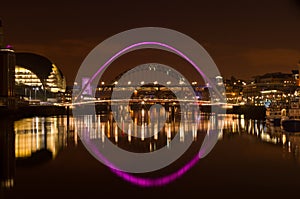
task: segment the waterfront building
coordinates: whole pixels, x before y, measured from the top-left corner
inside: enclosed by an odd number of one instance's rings
[[[274,101],[287,102],[291,98],[292,98],[298,86],[299,72],[298,70],[293,70],[292,73],[283,73],[279,72],[275,73],[268,73],[260,76],[256,76],[255,79],[248,84],[244,86],[243,91],[243,99],[247,104],[256,105],[263,105],[270,102]]]
[[[236,77],[232,77],[229,79],[224,80],[225,93],[226,97],[227,103],[238,104],[243,104],[243,92],[242,92],[245,85],[246,85],[246,81],[239,79],[234,78]]]
[[[8,48],[0,48],[0,106],[11,108],[14,108],[15,104],[15,95],[14,91],[15,77],[14,79],[15,71],[14,69],[15,65],[15,54],[13,50]]]
[[[59,92],[57,95],[57,102],[60,103],[72,103],[72,98],[73,90],[77,91],[75,90],[77,89],[73,86],[67,86],[65,92]]]
[[[15,55],[14,51],[8,46],[6,47],[4,44],[2,23],[0,19],[0,107],[4,107],[13,108],[15,107],[14,89],[15,79],[14,80]]]
[[[65,92],[66,86],[66,82],[65,78],[59,68],[52,62],[47,58],[43,56],[32,53],[16,53],[15,79],[16,87],[16,95],[20,98],[28,100],[37,100],[46,101],[50,99],[56,99],[56,95],[61,92]]]
[[[1,109],[14,109],[23,102],[42,101],[47,101],[50,99],[56,100],[56,93],[65,92],[66,86],[66,80],[59,68],[47,58],[33,53],[21,52],[16,53],[10,45],[4,45],[4,37],[2,25],[2,21],[0,19],[0,105]]]

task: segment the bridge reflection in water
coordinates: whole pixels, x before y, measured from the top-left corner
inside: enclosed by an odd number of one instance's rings
[[[157,150],[165,146],[169,146],[171,141],[177,133],[179,133],[180,141],[184,142],[186,136],[189,132],[195,141],[199,141],[203,136],[208,128],[215,128],[219,129],[219,140],[227,139],[233,136],[245,136],[250,138],[254,138],[262,142],[275,147],[281,147],[283,155],[286,159],[292,159],[298,164],[300,161],[299,149],[300,143],[300,136],[293,134],[286,134],[281,131],[280,127],[274,127],[266,126],[264,121],[256,120],[245,120],[242,115],[219,115],[216,119],[216,116],[202,113],[184,123],[182,126],[179,125],[180,117],[168,113],[166,124],[159,133],[151,137],[146,136],[153,127],[149,121],[149,115],[147,111],[136,111],[131,113],[134,122],[143,125],[144,137],[134,137],[137,133],[133,126],[128,133],[123,132],[116,124],[111,113],[96,116],[86,115],[76,118],[70,117],[69,123],[66,116],[56,117],[40,117],[28,118],[17,121],[13,121],[8,119],[1,119],[0,122],[1,129],[0,134],[0,176],[1,188],[12,188],[15,184],[16,167],[33,167],[40,164],[46,164],[50,161],[54,161],[58,153],[67,147],[76,147],[80,140],[78,134],[81,133],[82,128],[89,128],[89,135],[91,139],[98,139],[103,142],[105,136],[113,143],[126,150],[134,152],[149,152]]]

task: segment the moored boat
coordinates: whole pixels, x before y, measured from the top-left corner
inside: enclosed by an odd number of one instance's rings
[[[286,119],[282,120],[281,124],[283,129],[287,132],[291,132],[292,133],[296,132],[300,132],[300,119]]]
[[[281,127],[282,127],[284,131],[292,133],[300,132],[300,105],[299,100],[297,101],[292,101],[290,104],[290,105],[287,116],[283,116],[281,120]]]
[[[268,109],[267,107],[266,114],[266,121],[268,125],[273,126],[280,126],[280,122],[281,122],[282,115],[281,111],[279,107],[273,108],[275,107],[269,107]]]
[[[286,115],[286,109],[283,109],[286,107],[283,104],[277,101],[273,101],[275,102],[272,102],[266,106],[266,124],[270,126],[279,127],[281,126],[281,121],[282,117]]]

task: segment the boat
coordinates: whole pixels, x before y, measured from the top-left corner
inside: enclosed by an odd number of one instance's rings
[[[291,133],[296,133],[300,132],[300,104],[299,100],[295,101],[291,101],[290,104],[287,115],[285,115],[283,114],[281,121],[281,126],[284,131]],[[282,111],[284,111],[283,109]]]
[[[271,106],[266,109],[266,124],[270,126],[279,126],[280,128],[282,116],[282,111],[280,107],[278,106]]]
[[[285,106],[282,102],[276,101],[274,101],[270,103],[266,106],[266,125],[276,127],[280,127],[281,125],[281,120],[283,116],[286,116],[286,104]]]

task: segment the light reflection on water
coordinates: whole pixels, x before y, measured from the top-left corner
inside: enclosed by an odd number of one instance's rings
[[[138,133],[137,125],[133,125],[129,122],[122,122],[119,128],[116,122],[112,119],[112,115],[111,114],[107,115],[100,115],[94,116],[90,115],[76,118],[77,123],[77,127],[79,132],[83,132],[87,127],[87,132],[89,132],[89,139],[98,139],[103,142],[105,142],[105,136],[112,142],[120,147],[130,151],[139,152],[149,152],[160,149],[165,146],[169,147],[170,142],[174,138],[177,133],[179,133],[180,142],[184,142],[185,138],[187,134],[191,133],[194,141],[197,140],[197,132],[201,130],[207,129],[209,122],[203,118],[205,116],[199,116],[196,121],[188,121],[181,125],[179,121],[175,118],[167,121],[162,129],[159,129],[158,125],[154,123],[149,122],[144,122],[140,124],[141,130],[140,135],[142,136],[138,137]],[[134,117],[135,124],[138,124],[137,117]],[[122,131],[126,126],[127,132]],[[149,136],[153,134],[150,132],[154,132],[154,136]]]
[[[185,138],[190,133],[195,141],[204,134],[208,128],[214,128],[221,129],[219,135],[219,140],[226,139],[227,136],[239,136],[243,135],[250,136],[266,144],[266,148],[270,144],[275,146],[282,147],[283,156],[289,159],[294,159],[298,164],[300,161],[299,149],[300,143],[300,136],[296,134],[287,134],[283,133],[280,127],[266,126],[264,121],[256,120],[247,120],[238,115],[222,115],[217,118],[206,114],[201,114],[196,117],[196,120],[190,120],[180,127],[179,123],[179,119],[175,117],[169,118],[161,131],[155,130],[159,132],[152,137],[147,138],[147,133],[155,128],[147,118],[142,124],[145,137],[138,138],[134,136],[137,134],[135,127],[129,126],[127,133],[123,132],[116,124],[113,119],[111,114],[91,116],[84,116],[77,118],[70,117],[68,122],[66,117],[40,117],[28,118],[13,122],[9,120],[0,120],[1,125],[0,142],[1,182],[1,187],[9,188],[14,186],[15,166],[33,166],[55,159],[58,153],[67,147],[76,147],[79,140],[80,129],[89,127],[90,137],[104,141],[104,137],[107,136],[109,140],[120,147],[130,151],[139,152],[148,152],[156,150],[164,146],[168,146],[176,133],[179,133],[180,142],[184,142]],[[141,119],[139,113],[133,113],[132,117],[137,123]],[[130,125],[125,123],[123,125]],[[50,158],[43,158],[45,156]]]
[[[52,154],[54,159],[56,157],[58,152],[72,142],[75,145],[77,145],[77,132],[75,131],[70,132],[67,134],[67,117],[50,117],[46,118],[42,117],[37,117],[33,118],[28,118],[14,122],[15,140],[15,154],[16,158],[26,158],[30,157],[35,153],[40,150],[45,149],[49,150]],[[72,118],[69,125],[72,129],[74,126],[74,121]]]

